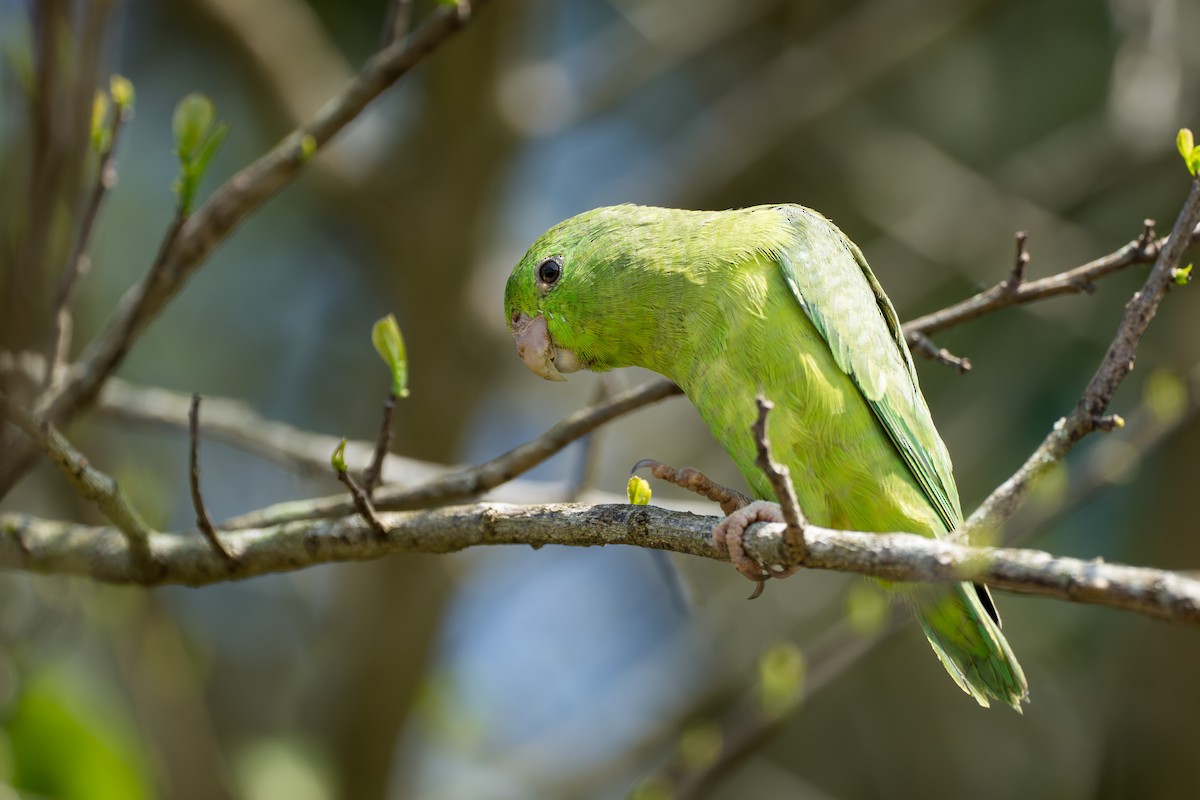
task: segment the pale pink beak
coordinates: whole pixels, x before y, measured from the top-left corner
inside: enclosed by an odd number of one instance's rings
[[[544,379],[554,381],[565,381],[566,379],[555,366],[556,349],[549,335],[546,319],[540,315],[531,318],[522,312],[517,315],[513,322],[512,330],[520,358],[530,370]]]

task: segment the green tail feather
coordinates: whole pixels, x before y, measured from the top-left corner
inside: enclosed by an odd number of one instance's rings
[[[962,583],[952,589],[917,601],[917,615],[926,636],[942,664],[959,686],[983,707],[990,707],[990,699],[996,699],[1021,712],[1021,702],[1028,700],[1028,688],[1024,674],[997,623],[987,614],[972,584]]]

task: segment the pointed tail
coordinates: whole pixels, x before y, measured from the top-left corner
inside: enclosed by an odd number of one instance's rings
[[[982,706],[989,707],[991,699],[999,700],[1021,713],[1021,703],[1028,700],[1028,689],[1024,674],[996,621],[987,613],[973,584],[963,583],[952,587],[949,591],[930,588],[930,595],[914,597],[918,619],[933,649],[944,666],[959,686]]]

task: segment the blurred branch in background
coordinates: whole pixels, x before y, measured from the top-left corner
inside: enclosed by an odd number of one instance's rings
[[[324,106],[315,119],[291,133],[279,145],[234,176],[215,192],[205,205],[177,229],[173,226],[147,278],[129,291],[111,320],[86,349],[62,386],[40,402],[48,421],[62,425],[91,404],[104,383],[148,325],[203,264],[209,255],[238,225],[299,173],[304,164],[345,126],[355,119],[376,97],[415,66],[472,18],[472,9],[484,0],[439,6],[413,35],[380,51],[344,89]],[[28,468],[33,450],[26,445],[9,448],[0,464],[0,496],[4,495]]]

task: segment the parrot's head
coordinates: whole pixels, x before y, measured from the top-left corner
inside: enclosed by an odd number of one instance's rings
[[[529,369],[547,380],[564,381],[563,374],[583,369],[604,370],[636,363],[636,335],[648,335],[645,326],[640,324],[648,295],[644,258],[640,256],[638,231],[656,222],[656,210],[628,205],[591,210],[563,222],[543,234],[520,260],[508,280],[505,293],[505,314],[520,356]]]

